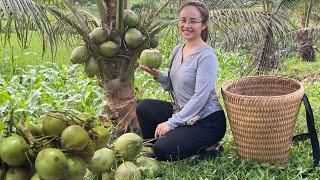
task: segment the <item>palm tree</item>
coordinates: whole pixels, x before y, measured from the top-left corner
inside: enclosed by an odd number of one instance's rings
[[[168,22],[156,21],[158,23],[152,23],[161,10],[168,4],[169,0],[162,5],[156,13],[144,15],[138,28],[144,36],[142,45],[137,48],[133,49],[127,47],[124,41],[124,35],[128,28],[125,27],[123,22],[124,16],[124,10],[127,6],[126,0],[96,0],[99,9],[100,19],[96,18],[96,24],[102,27],[107,33],[108,38],[117,44],[118,48],[118,55],[108,58],[103,56],[99,50],[98,44],[88,37],[92,29],[86,21],[88,19],[82,17],[83,13],[72,5],[70,1],[66,0],[57,1],[43,0],[34,1],[30,0],[0,0],[0,18],[6,20],[5,31],[5,35],[6,39],[10,37],[10,28],[15,30],[19,40],[26,49],[28,36],[31,25],[36,28],[43,38],[44,49],[48,41],[54,54],[58,37],[50,19],[48,12],[56,18],[59,22],[73,30],[82,40],[91,57],[96,59],[99,67],[99,71],[96,75],[105,91],[106,99],[105,112],[109,117],[117,126],[117,134],[121,134],[125,132],[130,124],[134,124],[137,127],[135,112],[136,101],[134,97],[133,81],[134,79],[134,72],[137,67],[137,60],[143,50],[150,47],[152,38],[160,32],[160,30],[167,26]],[[58,6],[64,8],[65,10],[57,8]]]

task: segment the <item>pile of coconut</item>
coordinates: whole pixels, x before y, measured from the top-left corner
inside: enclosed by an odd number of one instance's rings
[[[60,113],[56,112],[45,115],[41,123],[29,123],[26,125],[18,124],[10,130],[6,127],[1,137],[0,152],[1,160],[0,179],[13,180],[51,180],[57,180],[61,179],[66,180],[99,179],[105,180],[114,179],[118,180],[129,179],[156,178],[159,174],[161,169],[159,163],[154,159],[148,157],[140,156],[143,145],[143,141],[141,137],[134,133],[127,133],[117,138],[112,139],[112,129],[99,125],[94,117],[87,113],[72,114]]]

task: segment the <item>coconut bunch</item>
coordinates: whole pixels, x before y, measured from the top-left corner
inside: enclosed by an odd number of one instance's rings
[[[83,179],[89,173],[93,176],[104,177],[101,179],[141,179],[142,176],[147,177],[155,177],[159,175],[160,167],[157,161],[153,159],[145,157],[139,157],[143,145],[141,137],[134,133],[127,133],[123,135],[111,142],[112,132],[112,128],[107,128],[98,124],[93,116],[87,113],[79,113],[53,112],[44,116],[41,123],[30,123],[25,126],[18,122],[14,130],[8,130],[12,133],[3,133],[0,140],[0,155],[2,163],[0,170],[0,179],[6,179],[23,180],[27,179],[38,180],[55,180],[59,179],[72,180],[78,180]]]
[[[143,145],[142,138],[138,135],[134,133],[125,133],[114,141],[108,148],[104,148],[99,150],[95,152],[93,158],[89,161],[88,166],[89,173],[88,178],[93,173],[97,176],[101,175],[102,179],[106,179],[127,180],[139,180],[145,178],[154,178],[160,175],[161,169],[160,165],[155,159],[147,157],[140,156]]]
[[[141,24],[141,18],[133,11],[129,9],[124,9],[124,15],[123,22],[125,26],[124,33],[119,36],[114,34],[108,33],[108,31],[102,27],[98,27],[93,29],[89,34],[90,39],[93,41],[98,48],[99,52],[98,54],[90,52],[87,46],[81,46],[77,47],[72,51],[70,59],[73,64],[83,64],[86,73],[90,78],[98,74],[99,74],[99,61],[111,59],[119,57],[130,57],[134,51],[141,49],[147,49],[145,53],[142,53],[142,59],[141,63],[148,66],[157,68],[161,65],[162,56],[159,51],[150,48],[155,48],[158,46],[158,42],[155,33],[159,31],[158,29],[154,30],[153,24],[152,27],[148,28],[143,24]]]
[[[80,114],[61,112],[47,113],[40,123],[28,123],[26,126],[18,122],[13,129],[3,131],[11,133],[3,133],[0,148],[0,153],[2,164],[0,178],[19,180],[32,179],[71,179],[83,179],[87,169],[87,162],[91,160],[95,151],[99,148],[106,147],[111,136],[110,130],[102,126],[95,125],[95,118],[87,113],[78,113]]]

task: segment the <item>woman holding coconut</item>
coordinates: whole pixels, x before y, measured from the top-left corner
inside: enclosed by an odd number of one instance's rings
[[[142,69],[154,76],[155,80],[159,82],[164,89],[170,91],[173,97],[175,106],[169,102],[147,99],[139,102],[136,111],[143,137],[147,139],[152,138],[157,138],[150,153],[155,155],[156,159],[173,161],[183,159],[191,156],[200,160],[209,157],[214,157],[217,151],[223,148],[219,146],[219,142],[224,137],[226,129],[226,122],[225,115],[219,102],[215,90],[215,86],[219,64],[213,48],[206,43],[208,32],[208,23],[209,15],[207,7],[203,3],[196,1],[188,1],[180,8],[179,15],[179,31],[185,42],[176,47],[173,53],[173,60],[168,73],[164,73],[160,72],[156,69],[152,69],[142,65]],[[217,147],[210,150],[207,147]]]

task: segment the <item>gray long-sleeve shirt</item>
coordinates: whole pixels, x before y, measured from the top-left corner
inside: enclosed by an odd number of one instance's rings
[[[204,114],[200,117],[203,118],[214,112],[221,110],[222,108],[219,102],[215,91],[215,87],[219,65],[214,50],[211,46],[206,44],[201,46],[185,60],[181,63],[184,44],[177,46],[177,52],[174,58],[170,73],[171,80],[176,104],[182,109],[178,112],[174,113],[172,116],[167,122],[171,129],[183,124],[198,114],[203,107],[204,109]],[[161,83],[161,85],[165,90],[169,90],[169,82],[168,73],[161,72],[156,80]]]

